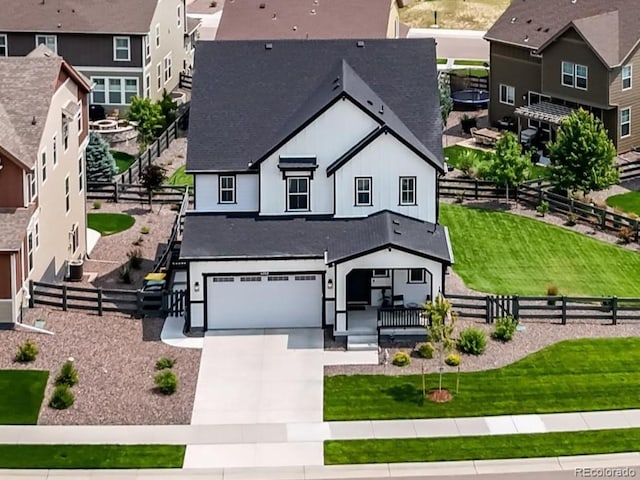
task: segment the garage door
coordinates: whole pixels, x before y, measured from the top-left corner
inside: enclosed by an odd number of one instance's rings
[[[209,329],[271,328],[322,327],[322,275],[292,274],[291,275],[253,276],[218,276],[209,278],[207,288],[207,320]]]

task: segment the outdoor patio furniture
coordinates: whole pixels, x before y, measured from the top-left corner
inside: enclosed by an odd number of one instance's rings
[[[493,147],[502,135],[502,133],[498,131],[486,128],[482,128],[471,132],[474,139],[477,144],[486,146]]]
[[[392,306],[395,307],[399,307],[397,306],[404,307],[404,296],[402,295],[393,295],[392,300]]]

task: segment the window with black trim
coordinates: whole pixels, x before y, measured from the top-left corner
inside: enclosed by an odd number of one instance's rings
[[[408,279],[408,283],[425,283],[425,270],[420,268],[415,268],[413,269],[409,269]]]
[[[67,175],[64,182],[65,192],[65,212],[68,213],[70,209],[70,185],[69,176]]]
[[[287,211],[309,211],[309,177],[287,177]]]
[[[72,230],[70,233],[70,243],[71,253],[75,255],[75,253],[79,247],[79,234],[78,225],[77,223],[73,225]]]
[[[388,270],[386,269],[373,269],[372,276],[375,277],[388,277]]]
[[[400,205],[416,205],[416,177],[400,177]]]
[[[231,175],[227,176],[219,176],[219,203],[236,203],[235,180],[235,176]]]
[[[27,239],[28,262],[28,272],[31,273],[34,267],[34,260],[33,256],[34,248],[34,242],[33,233],[29,231]]]
[[[372,206],[372,177],[355,177],[355,206]]]

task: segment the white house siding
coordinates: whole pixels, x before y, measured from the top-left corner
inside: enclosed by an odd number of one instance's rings
[[[374,120],[351,102],[347,100],[340,100],[264,161],[260,167],[260,215],[286,215],[286,185],[278,166],[280,155],[299,156],[316,156],[318,166],[310,183],[311,214],[333,214],[333,178],[327,177],[326,172],[327,167],[378,126]],[[291,214],[300,214],[300,212],[291,212]]]
[[[418,219],[436,223],[436,172],[434,167],[427,163],[399,141],[391,134],[383,134],[375,140],[335,172],[336,182],[336,217],[364,217],[382,210],[391,210]],[[372,206],[355,206],[355,177],[372,177]],[[416,177],[416,206],[399,206],[400,192],[400,177]]]
[[[425,272],[425,283],[409,283],[408,280],[409,270],[395,270],[393,273],[393,281],[394,295],[403,295],[405,305],[411,303],[422,305],[426,303],[428,294],[433,299],[433,295],[437,293],[437,290],[432,293],[431,284],[434,280],[432,271]]]
[[[259,176],[256,174],[239,174],[235,175],[236,183],[236,203],[231,204],[225,203],[219,203],[219,174],[195,174],[195,210],[206,212],[258,212],[258,190]]]

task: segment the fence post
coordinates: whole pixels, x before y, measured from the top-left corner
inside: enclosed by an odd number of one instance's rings
[[[612,321],[613,325],[617,325],[617,316],[618,304],[618,300],[616,296],[611,297],[611,303]]]
[[[161,137],[159,136],[156,140],[156,158],[160,156],[161,150]]]
[[[62,295],[63,293],[62,301],[62,305],[63,311],[67,311],[67,285],[62,285]]]
[[[562,298],[562,324],[565,325],[567,320],[567,307],[566,296],[563,295]]]
[[[103,315],[103,311],[102,298],[103,296],[101,287],[100,289],[99,287],[97,292],[98,308],[98,315],[101,316]]]
[[[606,225],[606,217],[607,211],[604,209],[599,209],[598,207],[598,209],[601,213],[601,227],[602,231],[605,231]]]
[[[119,199],[119,186],[118,182],[114,182],[114,199],[115,203],[118,203]]]
[[[639,241],[639,224],[638,220],[635,220],[635,240],[637,244]]]
[[[492,306],[491,296],[487,295],[486,297],[485,295],[485,320],[487,324],[491,324],[491,304]]]
[[[519,307],[520,309],[519,302],[519,296],[516,295],[512,297],[513,304],[512,315],[514,319],[519,320]]]
[[[173,136],[174,140],[178,138],[178,119],[176,119],[173,123],[173,132],[174,132]]]
[[[128,173],[128,183],[130,184],[134,183],[132,181],[132,169],[130,166],[127,171]]]
[[[475,179],[474,189],[475,191],[475,200],[479,199],[478,198],[478,194],[479,194],[478,190],[479,188],[478,183],[478,179]]]
[[[30,294],[29,301],[29,308],[33,308],[34,306],[34,284],[33,280],[30,280],[29,283],[29,296]]]
[[[136,306],[137,312],[136,312],[138,317],[142,317],[143,315],[143,294],[142,292],[139,288],[136,292]]]

